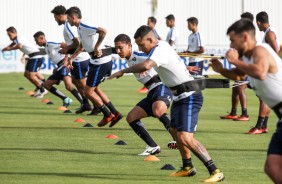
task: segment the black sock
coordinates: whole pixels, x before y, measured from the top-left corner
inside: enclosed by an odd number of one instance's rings
[[[190,157],[189,159],[182,159],[183,167],[183,168],[188,167],[193,167],[192,161]]]
[[[140,120],[136,120],[128,124],[131,126],[131,127],[139,137],[151,147],[156,147],[157,145],[150,135],[149,134],[147,130],[145,128],[143,124]]]
[[[204,163],[204,164],[207,168],[210,174],[212,174],[217,168],[214,164],[212,160],[210,160]]]
[[[266,116],[264,119],[262,126],[262,128],[267,128],[268,117]]]
[[[89,104],[89,102],[87,98],[85,97],[82,98],[83,104]]]
[[[237,111],[237,108],[232,108],[231,111],[230,115],[231,114],[232,115],[236,115]]]
[[[258,118],[257,123],[255,127],[258,128],[262,128],[263,123],[265,118],[260,116],[258,116]]]
[[[107,107],[103,104],[100,108],[99,106],[99,108],[104,115],[105,117],[109,117],[111,114],[111,113]]]
[[[81,96],[76,89],[73,89],[71,92],[76,99],[82,104],[83,104],[83,101]]]
[[[52,86],[49,91],[56,96],[62,99],[63,101],[66,97],[67,98],[63,93],[54,87]]]
[[[242,108],[242,115],[248,117],[247,108]]]
[[[165,128],[171,135],[173,139],[174,139],[173,135],[171,134],[170,129],[171,120],[168,114],[164,113],[159,119],[163,124]]]
[[[106,105],[113,114],[116,115],[117,113],[117,111],[111,102],[110,102],[107,104]]]
[[[41,83],[40,87],[39,88],[41,93],[43,93],[45,91],[44,87],[44,83]]]

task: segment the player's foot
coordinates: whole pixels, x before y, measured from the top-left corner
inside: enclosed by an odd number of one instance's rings
[[[35,97],[40,94],[40,89],[35,89],[34,92],[35,93],[29,96],[34,97]]]
[[[71,98],[67,97],[68,98],[65,98],[63,102],[63,106],[67,108],[68,107],[70,106],[73,101]]]
[[[236,119],[237,117],[237,115],[227,114],[229,115],[221,116],[220,115],[220,119]]]
[[[247,132],[245,133],[248,134],[262,134],[262,128],[261,128],[254,127],[252,128]]]
[[[248,116],[244,115],[242,115],[238,117],[233,119],[233,121],[249,121],[249,116],[247,115]]]
[[[108,117],[103,116],[105,117],[97,124],[99,128],[100,127],[105,126],[107,124],[112,121],[115,116],[112,114]]]
[[[116,123],[119,123],[117,122],[123,118],[123,116],[119,111],[112,120],[110,125],[109,126],[109,127],[113,127]]]
[[[174,149],[178,149],[176,141],[173,141],[169,142],[167,146],[169,147],[167,148]]]
[[[266,127],[262,128],[261,127],[262,133],[268,133],[268,128]]]
[[[45,89],[44,88],[44,92],[40,92],[38,95],[34,95],[35,98],[43,98],[44,96],[45,95],[49,92]]]
[[[95,106],[92,111],[90,111],[92,112],[86,115],[90,116],[97,115],[102,112],[101,111],[99,108],[95,108]]]
[[[74,112],[77,114],[83,113],[83,112],[87,111],[91,111],[92,109],[92,108],[90,104],[83,104],[79,107],[81,108],[79,108]]]
[[[223,172],[222,172],[218,169],[216,169],[210,176],[208,179],[204,180],[204,182],[209,183],[221,182],[222,181],[225,179]]]
[[[147,93],[148,91],[149,90],[145,87],[143,87],[138,90],[137,91],[137,92],[142,93]]]
[[[195,167],[181,167],[180,170],[177,171],[170,174],[169,176],[178,177],[184,177],[188,176],[188,177],[196,175],[196,171]]]
[[[154,155],[155,155],[160,153],[161,151],[161,150],[160,146],[152,147],[151,147],[147,145],[145,151],[137,155],[141,156]]]

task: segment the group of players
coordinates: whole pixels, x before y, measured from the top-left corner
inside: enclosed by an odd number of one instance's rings
[[[129,36],[125,34],[117,35],[114,41],[115,48],[103,48],[102,42],[107,32],[104,28],[94,26],[81,20],[82,14],[78,7],[72,7],[66,10],[65,6],[59,5],[52,10],[55,19],[59,25],[64,25],[64,33],[65,43],[47,42],[44,33],[40,31],[34,34],[35,41],[40,46],[44,46],[48,55],[58,66],[52,75],[46,80],[37,72],[43,60],[42,51],[29,45],[18,36],[15,28],[11,27],[7,29],[8,35],[13,42],[2,51],[19,49],[29,57],[26,67],[25,77],[35,85],[37,90],[35,97],[43,97],[46,89],[63,100],[64,105],[68,106],[73,101],[53,86],[63,80],[67,88],[82,105],[76,112],[81,113],[91,109],[88,99],[95,105],[91,114],[97,114],[100,110],[104,116],[97,126],[104,126],[109,123],[112,128],[123,116],[114,106],[104,92],[100,89],[99,85],[106,77],[110,79],[122,77],[124,73],[133,73],[138,81],[142,83],[148,90],[147,96],[143,99],[128,113],[126,120],[139,137],[147,144],[146,150],[139,155],[157,154],[161,149],[149,134],[141,120],[146,117],[151,116],[158,118],[175,141],[170,144],[171,148],[179,148],[183,165],[179,171],[171,173],[170,176],[194,176],[197,172],[191,161],[191,151],[205,166],[211,175],[203,182],[216,182],[223,181],[225,177],[222,171],[216,167],[207,150],[194,136],[197,127],[198,117],[203,101],[201,80],[195,80],[190,73],[201,72],[198,66],[187,67],[180,58],[174,48],[175,40],[172,35],[174,31],[173,26],[166,42],[161,40],[151,26],[142,26],[137,29],[134,38],[139,50],[134,50]],[[228,78],[235,80],[245,80],[247,75],[252,88],[256,93],[269,107],[273,109],[279,118],[277,125],[277,130],[272,139],[269,148],[265,171],[275,183],[282,183],[282,146],[281,142],[282,132],[282,96],[278,93],[282,86],[282,61],[268,44],[256,44],[255,33],[255,28],[252,22],[246,19],[240,19],[230,26],[227,32],[231,41],[231,49],[225,54],[228,61],[237,67],[229,70],[223,68],[221,63],[216,59],[211,59],[211,67],[217,72]],[[201,44],[200,36],[197,32],[198,20],[194,17],[187,19],[188,27],[192,31],[191,40],[197,39],[197,47],[189,46],[187,52],[195,52],[202,53],[204,50]],[[114,51],[121,57],[127,59],[129,67],[111,75],[112,64],[111,55]],[[165,114],[171,102],[171,117]],[[167,22],[174,19],[174,15],[168,15]],[[198,61],[194,59],[194,64],[199,65]],[[72,87],[72,83],[76,86],[77,90]],[[99,39],[94,39],[97,34]]]

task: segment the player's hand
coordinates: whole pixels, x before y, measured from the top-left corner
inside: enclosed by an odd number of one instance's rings
[[[2,49],[2,52],[7,51],[8,51],[8,48],[6,47]]]
[[[119,78],[123,76],[124,73],[121,71],[119,71],[115,73],[108,77],[107,79]]]
[[[101,57],[102,55],[103,54],[101,49],[95,49],[94,52],[94,56]]]
[[[20,63],[25,63],[26,59],[26,57],[24,55],[23,57],[21,57],[20,61],[22,62]]]
[[[73,69],[73,65],[72,64],[73,60],[67,57],[65,57],[64,60],[64,66],[65,66],[70,69]]]
[[[200,71],[202,70],[197,66],[188,66],[186,67],[189,72],[192,73],[196,74]]]
[[[220,73],[220,72],[223,68],[222,64],[218,59],[214,58],[213,57],[210,61],[209,67],[210,66],[211,66],[215,72]]]
[[[226,58],[230,64],[233,64],[237,62],[239,57],[239,54],[237,50],[232,48],[230,48],[226,53]]]
[[[63,42],[60,44],[61,50],[57,51],[61,54],[67,54],[67,44]]]

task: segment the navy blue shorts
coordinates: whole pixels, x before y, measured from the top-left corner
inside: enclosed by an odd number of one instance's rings
[[[27,71],[32,72],[36,72],[40,70],[42,64],[44,63],[45,59],[43,56],[42,58],[40,58],[28,59],[25,69]]]
[[[177,128],[178,133],[179,132],[187,132],[194,133],[196,130],[198,122],[198,116],[203,103],[203,97],[201,92],[197,92],[199,93],[195,93],[188,97],[172,103],[171,110],[171,127],[173,128]]]
[[[64,80],[62,79],[66,76],[71,76],[70,71],[66,66],[62,66],[59,71],[57,71],[50,76],[49,77],[47,80]]]
[[[196,66],[201,69],[200,70],[200,72],[199,70],[197,74],[191,73],[193,75],[202,75],[203,72],[204,60],[203,61],[193,62],[188,64],[188,66]]]
[[[136,106],[138,106],[142,108],[147,114],[149,116],[155,117],[152,110],[152,106],[154,102],[159,101],[164,101],[167,106],[167,108],[169,108],[172,97],[173,94],[172,94],[171,90],[167,87],[165,85],[161,84],[149,91],[149,92],[146,97],[147,98],[142,99]]]
[[[86,82],[87,86],[94,87],[98,86],[100,83],[104,81],[106,76],[110,76],[112,71],[112,61],[109,61],[109,62],[99,65],[95,65],[90,63],[89,66],[89,70],[87,80]]]
[[[282,155],[282,121],[280,121],[279,123],[278,121],[277,128],[276,132],[273,135],[269,145],[268,151],[267,155],[272,154]]]
[[[87,77],[87,75],[89,67],[90,59],[87,60],[79,62],[73,62],[72,64],[74,68],[71,71],[72,78],[73,77],[76,79],[82,79],[86,77]]]

